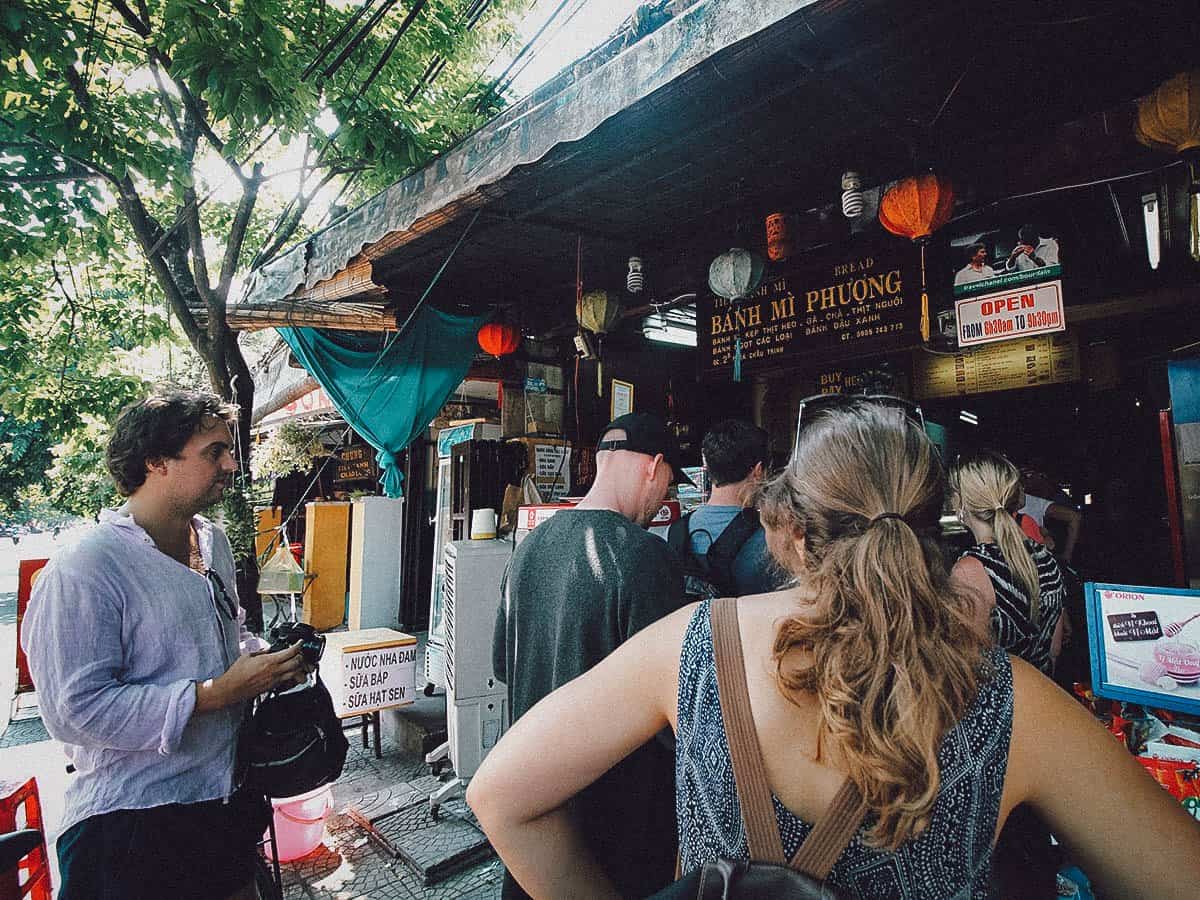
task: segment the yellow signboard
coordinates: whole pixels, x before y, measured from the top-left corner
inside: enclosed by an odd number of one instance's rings
[[[1073,382],[1081,378],[1078,341],[1073,334],[1057,333],[985,345],[953,355],[936,355],[916,351],[913,358],[913,394],[918,400],[991,392]]]

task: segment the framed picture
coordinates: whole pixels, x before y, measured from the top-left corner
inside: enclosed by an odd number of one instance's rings
[[[1098,696],[1193,714],[1200,714],[1200,591],[1177,588],[1147,587],[1088,582],[1085,586],[1093,692]]]
[[[634,384],[612,378],[611,387],[611,411],[610,420],[629,413],[633,412],[633,402]]]

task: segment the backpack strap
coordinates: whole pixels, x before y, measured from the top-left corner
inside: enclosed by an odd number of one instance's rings
[[[737,598],[722,598],[711,602],[710,613],[719,698],[751,860],[782,863],[785,859],[760,746],[751,715],[745,676],[745,663],[737,617]],[[823,881],[856,833],[866,813],[866,808],[858,788],[850,779],[846,779],[832,801],[829,810],[816,824],[791,861],[790,867]]]
[[[736,593],[733,575],[734,563],[742,548],[761,526],[758,510],[751,508],[743,508],[731,521],[707,550],[706,559],[709,569],[720,583],[721,592],[731,596]]]
[[[668,527],[667,544],[677,555],[682,560],[686,560],[690,554],[690,519],[692,514],[690,511]]]

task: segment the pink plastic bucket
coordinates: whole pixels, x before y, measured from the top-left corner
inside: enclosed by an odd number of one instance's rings
[[[301,858],[313,852],[323,842],[325,819],[333,807],[331,785],[325,785],[305,794],[294,797],[272,799],[277,844],[280,862],[287,862]],[[268,841],[265,849],[270,858],[271,847]]]

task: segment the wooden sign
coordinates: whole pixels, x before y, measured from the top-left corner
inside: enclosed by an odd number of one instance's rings
[[[340,452],[335,471],[335,482],[341,482],[367,480],[377,477],[374,461],[375,450],[365,445],[355,445],[343,448]]]
[[[737,304],[709,294],[698,299],[697,328],[701,375],[727,373],[732,369],[737,340],[741,338],[743,372],[758,372],[896,351],[919,344],[920,292],[918,258],[911,244],[896,239],[870,243],[857,241],[805,254],[773,266],[753,295]]]
[[[417,645],[397,645],[356,650],[344,649],[342,655],[343,672],[342,717],[414,702]]]
[[[326,648],[320,664],[322,679],[328,688],[338,716],[343,718],[412,703],[416,700],[416,676],[418,645],[416,637],[388,628],[372,628],[359,630],[327,633]]]
[[[1059,333],[991,344],[952,355],[937,355],[921,352],[913,353],[913,396],[919,400],[982,393],[1073,382],[1080,378],[1078,339],[1073,335]]]

